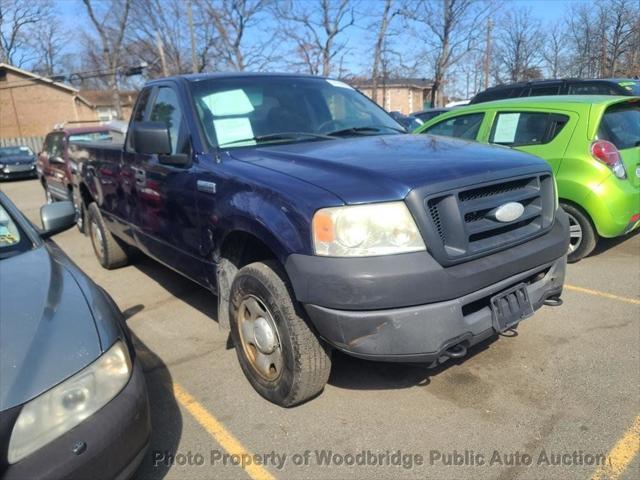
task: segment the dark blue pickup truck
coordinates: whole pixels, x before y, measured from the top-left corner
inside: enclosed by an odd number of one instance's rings
[[[96,254],[103,267],[113,268],[126,264],[132,247],[138,249],[217,294],[219,325],[230,328],[242,369],[257,392],[283,407],[297,404],[321,392],[329,376],[333,348],[361,358],[385,361],[435,363],[464,356],[470,346],[511,328],[546,303],[560,303],[568,244],[568,220],[558,205],[552,171],[543,160],[504,148],[429,136],[410,136],[384,111],[350,86],[332,79],[294,75],[234,74],[183,76],[152,81],[140,92],[124,145],[79,144],[78,202],[82,207]]]

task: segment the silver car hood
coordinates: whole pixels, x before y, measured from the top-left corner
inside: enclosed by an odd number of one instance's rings
[[[22,404],[51,388],[88,365],[101,354],[101,346],[95,323],[82,290],[68,269],[53,258],[45,244],[25,253],[0,260],[0,411]]]

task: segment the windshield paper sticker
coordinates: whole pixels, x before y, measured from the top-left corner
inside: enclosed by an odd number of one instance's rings
[[[255,141],[251,140],[254,136],[251,124],[249,119],[245,117],[239,117],[235,118],[217,119],[213,121],[219,146],[228,143],[248,139],[243,145],[255,145]],[[237,144],[242,146],[242,143]]]
[[[254,108],[247,94],[241,89],[232,90],[214,93],[203,97],[203,100],[214,116],[218,117],[222,116],[243,115],[253,112]]]
[[[510,113],[506,114],[499,114],[494,134],[493,143],[512,143],[514,142],[520,116],[520,113]]]

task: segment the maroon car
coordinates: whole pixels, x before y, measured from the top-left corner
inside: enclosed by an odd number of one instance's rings
[[[123,135],[120,131],[104,125],[96,125],[92,126],[68,128],[64,127],[55,129],[46,135],[42,150],[38,155],[36,168],[38,173],[38,177],[45,191],[46,198],[48,203],[60,200],[73,200],[73,176],[76,170],[78,157],[70,154],[69,150],[75,148],[70,142],[88,142],[86,143],[121,141]],[[83,231],[83,212],[78,212],[78,227]]]

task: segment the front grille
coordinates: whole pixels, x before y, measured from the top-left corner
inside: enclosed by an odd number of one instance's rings
[[[28,163],[26,164],[9,164],[5,165],[4,170],[7,173],[13,173],[24,172],[28,171],[32,169],[34,164],[32,163]]]
[[[468,258],[490,253],[524,241],[550,228],[553,221],[554,200],[553,179],[549,173],[504,180],[470,188],[461,188],[435,195],[424,200],[427,211],[427,219],[430,224],[427,230],[433,233],[427,240],[434,254],[442,256],[446,262],[461,261]],[[500,222],[494,216],[496,209],[509,202],[519,202],[524,208],[523,215],[511,222]]]

